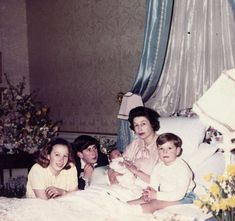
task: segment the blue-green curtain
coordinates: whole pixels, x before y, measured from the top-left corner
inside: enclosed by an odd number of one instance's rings
[[[145,26],[144,41],[140,64],[138,70],[135,81],[131,90],[133,93],[141,95],[143,102],[146,102],[154,92],[161,75],[164,64],[169,36],[174,2],[174,0],[147,0],[147,9]],[[119,127],[117,143],[118,148],[123,151],[128,143],[129,144],[132,139],[132,134],[129,128],[129,121],[119,120]]]
[[[171,23],[172,12],[173,6],[173,0],[150,0],[146,2],[148,2],[147,11],[148,9],[145,27],[145,31],[144,44],[142,53],[141,60],[135,81],[131,92],[141,95],[143,102],[147,101],[156,89],[157,84],[160,78],[164,64],[167,48]]]

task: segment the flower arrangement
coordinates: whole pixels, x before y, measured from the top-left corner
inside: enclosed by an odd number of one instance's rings
[[[49,111],[49,108],[41,103],[35,101],[35,92],[31,94],[25,94],[24,90],[25,88],[25,78],[23,78],[23,81],[15,85],[11,84],[6,73],[5,75],[7,86],[2,93],[2,97],[0,107],[0,153],[15,154],[22,152],[33,154],[39,150],[52,138],[57,135],[57,132],[59,128],[60,120],[54,123],[50,120],[48,115]]]
[[[204,177],[205,181],[208,182],[208,187],[205,188],[205,194],[199,197],[199,199],[194,201],[194,204],[198,206],[206,213],[210,213],[219,221],[234,221],[235,219],[235,164],[231,164],[229,165],[228,165],[224,175],[218,176],[216,176],[212,174],[208,174],[208,175]]]
[[[108,138],[105,136],[95,136],[95,138],[99,141],[100,145],[100,148],[101,152],[107,155],[108,155],[111,150],[116,147],[116,141],[112,139]]]

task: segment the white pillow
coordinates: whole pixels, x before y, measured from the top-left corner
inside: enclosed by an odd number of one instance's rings
[[[199,146],[198,150],[192,155],[188,161],[189,166],[190,166],[194,173],[194,180],[196,184],[195,192],[198,194],[202,195],[203,192],[207,183],[205,182],[204,177],[209,174],[212,173],[216,175],[222,175],[224,171],[225,167],[225,160],[223,154],[218,148],[218,146],[205,143],[201,143]]]
[[[191,168],[194,172],[198,171],[205,161],[212,157],[219,148],[218,146],[209,144],[207,143],[201,143],[198,148],[196,152],[189,158],[187,162]]]
[[[199,197],[199,195],[203,195],[205,191],[205,188],[208,184],[204,179],[205,176],[211,173],[215,175],[221,175],[224,173],[225,169],[225,161],[224,154],[221,152],[219,151],[215,153],[212,156],[207,159],[199,166],[198,166],[194,172],[194,180],[196,184],[195,192]]]
[[[160,128],[158,132],[158,134],[169,132],[177,135],[181,138],[183,142],[182,147],[183,150],[182,157],[183,158],[187,161],[190,157],[198,148],[199,144],[202,143],[205,135],[205,133],[208,127],[200,121],[198,117],[169,117],[165,118],[159,118],[160,124]]]

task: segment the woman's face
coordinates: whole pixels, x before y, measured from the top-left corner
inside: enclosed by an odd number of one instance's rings
[[[133,121],[134,129],[134,130],[137,136],[138,135],[141,139],[145,140],[155,135],[155,133],[151,125],[149,120],[145,117],[141,116],[137,117],[135,117]]]
[[[57,145],[54,145],[51,152],[48,156],[49,162],[50,160],[49,167],[50,169],[54,175],[58,175],[63,168],[64,168],[68,161],[69,154],[68,147],[64,145],[59,144],[55,144]]]

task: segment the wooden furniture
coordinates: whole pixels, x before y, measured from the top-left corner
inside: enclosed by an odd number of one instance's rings
[[[9,170],[10,178],[12,175],[12,170],[14,169],[25,168],[29,170],[35,162],[35,155],[31,155],[26,153],[22,153],[20,154],[8,155],[4,154],[0,154],[0,184],[4,184],[4,177],[3,170],[5,169]]]

